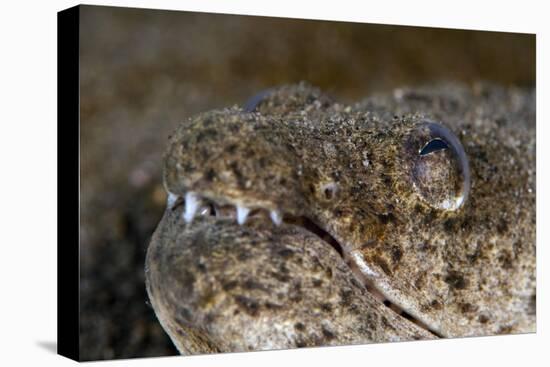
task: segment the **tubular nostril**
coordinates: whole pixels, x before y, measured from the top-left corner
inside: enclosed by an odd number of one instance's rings
[[[272,93],[272,89],[268,89],[260,92],[255,95],[247,100],[242,109],[246,112],[252,112],[256,110],[256,109],[263,100]]]
[[[325,200],[332,200],[336,197],[338,189],[338,187],[336,183],[332,182],[324,184],[320,188],[320,189]]]

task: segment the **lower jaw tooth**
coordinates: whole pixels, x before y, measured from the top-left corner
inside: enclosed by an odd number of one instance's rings
[[[206,206],[207,207],[201,207],[201,209],[200,209],[198,214],[201,216],[206,216],[210,215],[210,208]]]

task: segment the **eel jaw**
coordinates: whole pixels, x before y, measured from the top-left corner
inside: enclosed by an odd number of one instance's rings
[[[186,205],[182,213],[182,218],[187,224],[191,224],[195,216],[213,216],[221,218],[234,218],[239,225],[244,225],[249,218],[271,221],[275,226],[291,225],[300,227],[318,237],[333,248],[345,261],[359,282],[370,293],[385,306],[395,313],[429,332],[438,338],[444,337],[435,325],[431,325],[413,315],[401,302],[384,291],[384,287],[380,287],[376,282],[376,273],[371,270],[359,254],[353,252],[346,251],[346,246],[341,245],[332,235],[308,217],[304,216],[298,216],[283,212],[278,209],[267,209],[260,206],[248,206],[238,203],[219,203],[196,192],[190,191],[181,196],[168,192],[167,203],[167,209],[172,210],[179,205]]]

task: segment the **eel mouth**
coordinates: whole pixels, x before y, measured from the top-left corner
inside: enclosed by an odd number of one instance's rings
[[[217,202],[194,192],[189,192],[184,196],[179,196],[168,192],[167,206],[170,211],[181,205],[186,205],[181,217],[186,223],[191,223],[195,216],[211,216],[224,219],[231,218],[236,220],[240,225],[244,225],[249,220],[260,221],[277,226],[282,226],[286,225],[298,227],[319,238],[336,252],[344,261],[358,281],[365,289],[369,293],[384,306],[392,312],[434,335],[439,338],[444,338],[442,335],[424,322],[410,314],[405,307],[389,300],[376,285],[375,280],[368,277],[362,272],[347,253],[344,246],[333,236],[314,221],[305,216],[297,216],[277,210],[270,210],[259,207],[250,208],[238,205]]]

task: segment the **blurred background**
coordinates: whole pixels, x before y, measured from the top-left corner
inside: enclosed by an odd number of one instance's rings
[[[264,89],[278,85],[306,81],[321,88],[341,102],[355,102],[374,92],[383,92],[399,86],[411,86],[440,81],[468,82],[487,81],[506,85],[535,86],[535,35],[364,24],[107,7],[81,6],[80,42],[81,174],[80,314],[81,358],[87,360],[173,355],[178,353],[158,322],[148,301],[144,281],[144,261],[149,239],[162,215],[166,198],[161,179],[162,156],[168,137],[178,124],[194,114],[211,109],[243,104],[247,98]]]

